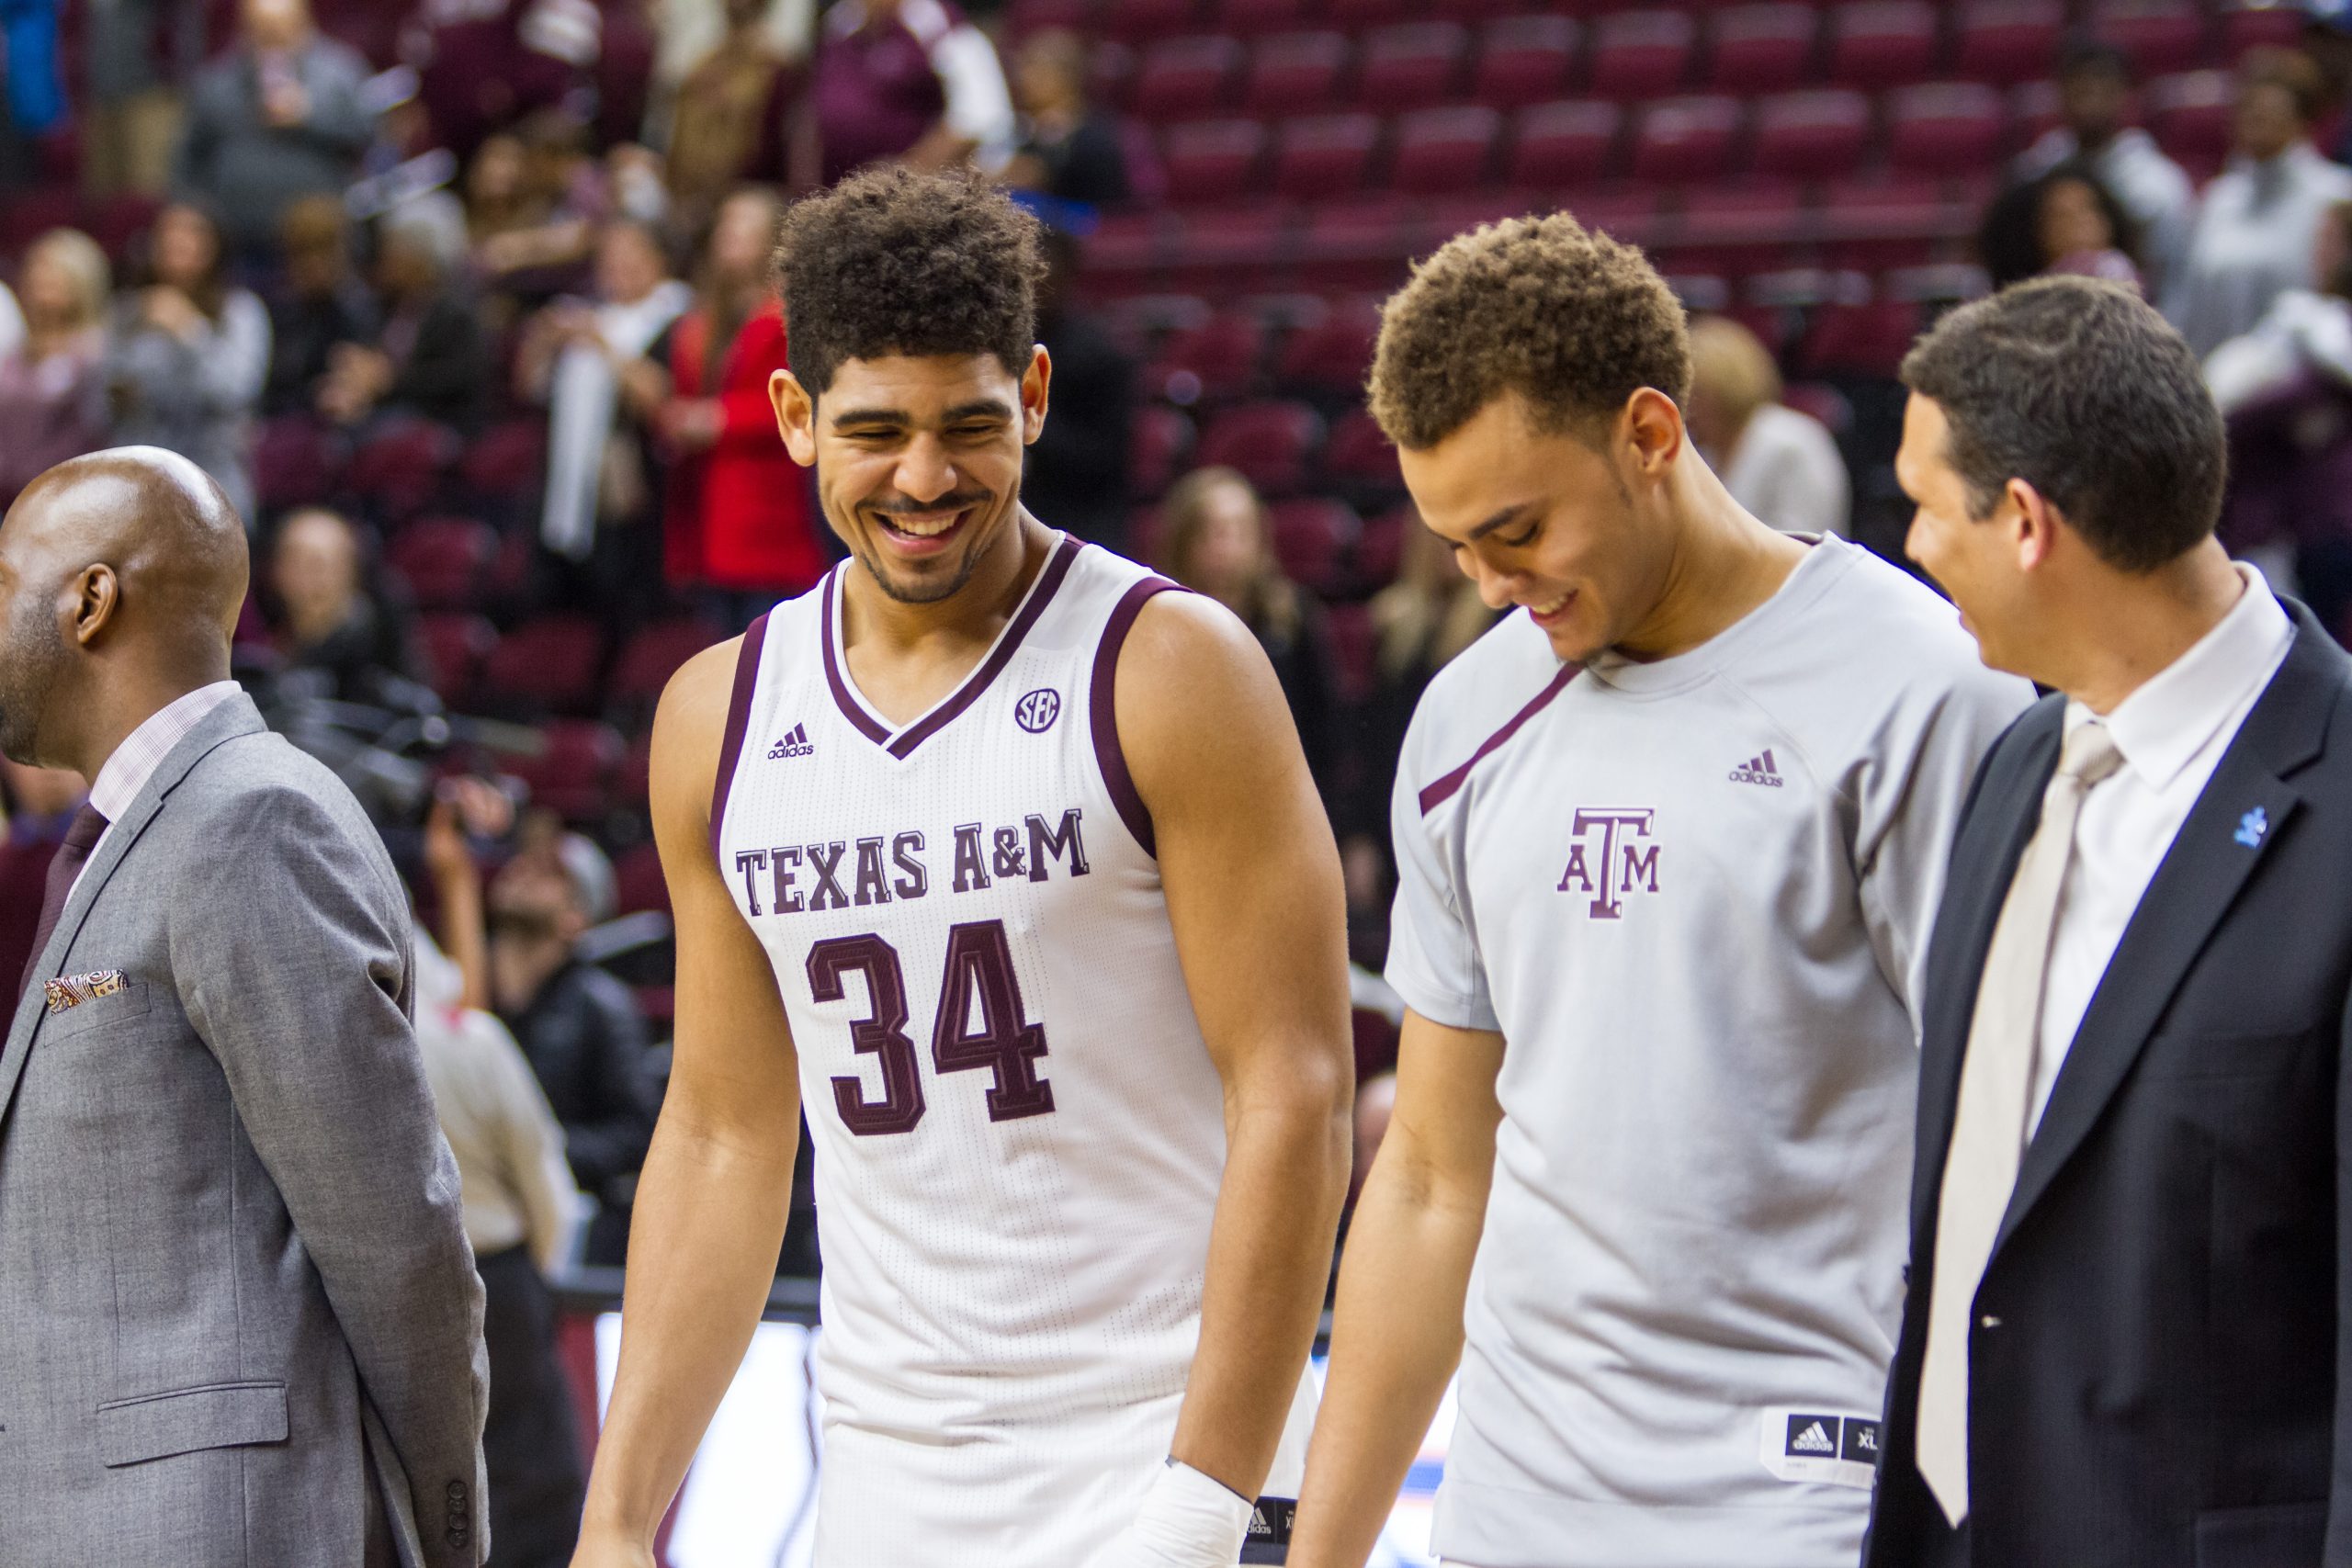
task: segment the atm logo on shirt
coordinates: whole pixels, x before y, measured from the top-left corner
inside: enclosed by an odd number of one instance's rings
[[[1571,823],[1576,840],[1556,891],[1589,897],[1588,914],[1598,919],[1623,919],[1624,899],[1635,892],[1657,893],[1659,845],[1653,840],[1656,813],[1652,808],[1577,808]]]

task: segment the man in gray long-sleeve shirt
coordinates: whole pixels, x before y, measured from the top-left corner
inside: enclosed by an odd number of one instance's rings
[[[175,188],[214,208],[232,247],[244,253],[274,243],[280,217],[287,204],[304,195],[340,192],[353,176],[374,128],[360,92],[369,68],[355,51],[316,33],[306,0],[243,0],[241,46],[206,67],[190,92],[186,130],[174,173]]]

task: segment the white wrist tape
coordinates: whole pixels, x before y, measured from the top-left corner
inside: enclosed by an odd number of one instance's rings
[[[1130,1532],[1137,1568],[1224,1568],[1238,1562],[1253,1511],[1253,1504],[1190,1465],[1171,1461],[1165,1466],[1147,1494]]]

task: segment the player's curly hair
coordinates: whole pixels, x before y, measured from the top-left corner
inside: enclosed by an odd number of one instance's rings
[[[811,396],[821,396],[842,363],[852,358],[991,353],[1016,376],[1026,370],[1035,344],[1036,289],[1045,271],[1039,223],[999,190],[962,175],[922,175],[899,166],[880,166],[853,175],[786,209],[771,263],[771,276],[786,305],[788,366]]]
[[[1427,449],[1459,429],[1499,394],[1517,390],[1551,428],[1564,428],[1613,416],[1638,388],[1654,388],[1680,403],[1688,390],[1691,364],[1683,309],[1641,251],[1581,226],[1566,212],[1488,224],[1453,239],[1416,267],[1409,282],[1385,304],[1369,388],[1371,412],[1385,434],[1402,448]]]

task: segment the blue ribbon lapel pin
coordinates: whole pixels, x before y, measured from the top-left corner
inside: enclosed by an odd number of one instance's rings
[[[2259,847],[2269,827],[2266,810],[2257,805],[2244,815],[2233,836],[2236,842],[2250,849]]]

